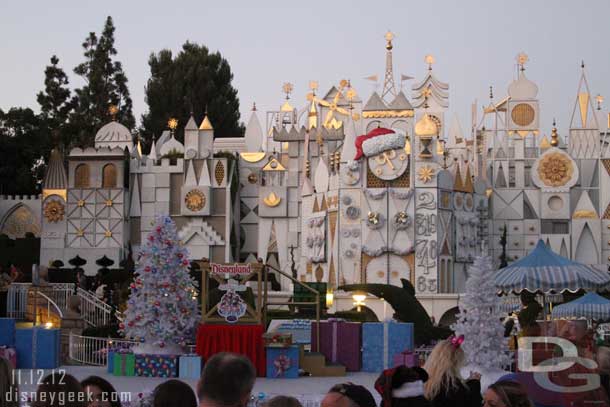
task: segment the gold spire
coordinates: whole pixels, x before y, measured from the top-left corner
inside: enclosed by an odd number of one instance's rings
[[[556,147],[559,145],[558,136],[558,132],[556,127],[556,123],[554,119],[553,124],[552,132],[551,137],[551,143],[550,141],[551,146]]]
[[[394,34],[390,31],[389,31],[385,34],[386,44],[386,49],[389,51],[393,49],[392,41],[394,37]]]
[[[315,127],[317,127],[317,111],[315,99],[311,100],[310,108],[308,114],[308,128],[309,130]]]
[[[208,114],[206,114],[199,128],[199,130],[213,130],[213,127],[207,115]]]
[[[428,70],[430,71],[432,70],[432,66],[435,62],[435,59],[433,55],[429,54],[425,56],[425,63],[428,64]]]

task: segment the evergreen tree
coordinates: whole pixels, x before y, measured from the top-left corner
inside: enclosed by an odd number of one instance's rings
[[[202,121],[206,110],[215,131],[215,137],[233,137],[242,135],[245,127],[240,123],[239,102],[236,89],[231,84],[233,77],[228,61],[218,52],[210,53],[207,47],[187,41],[175,58],[170,50],[163,50],[150,56],[149,63],[151,74],[146,87],[146,99],[149,109],[142,117],[142,132],[150,143],[153,136],[158,137],[166,127],[167,119],[174,116],[182,125],[186,124],[192,112],[198,124]],[[184,140],[183,125],[176,129],[176,139]]]
[[[43,154],[50,149],[47,135],[41,131],[41,119],[29,108],[12,108],[7,112],[0,111],[0,194],[35,194],[40,192],[44,171]]]
[[[75,90],[78,101],[73,119],[78,131],[78,140],[81,145],[93,145],[95,132],[111,118],[108,111],[110,105],[116,105],[119,109],[116,119],[129,128],[135,128],[135,120],[132,110],[132,102],[127,85],[127,79],[120,62],[112,59],[118,54],[114,44],[114,35],[115,29],[112,18],[108,16],[105,25],[99,39],[95,32],[91,32],[82,45],[84,51],[85,61],[77,66],[73,71],[85,80],[85,85],[81,88]]]
[[[68,85],[69,81],[67,76],[63,69],[58,66],[59,60],[54,54],[50,59],[51,65],[46,66],[45,73],[45,89],[37,94],[37,100],[41,108],[40,118],[44,127],[43,131],[49,134],[57,135],[57,139],[51,141],[51,144],[59,144],[67,152],[71,148],[73,143],[71,126],[69,126],[69,117],[75,105],[75,99],[71,97],[71,91]],[[45,151],[44,157],[47,157],[49,152]]]
[[[468,363],[484,369],[502,368],[508,360],[505,350],[507,346],[504,336],[504,328],[501,321],[503,316],[499,306],[500,300],[496,293],[493,275],[493,264],[490,256],[478,256],[469,270],[469,276],[466,282],[466,293],[460,298],[458,320],[452,328],[457,335],[464,335],[465,340],[462,346],[467,358]]]
[[[506,251],[507,241],[507,227],[505,224],[502,231],[502,234],[500,240],[500,244],[502,248],[502,250],[501,254],[499,258],[500,259],[500,263],[499,268],[501,269],[507,266],[508,266],[508,260]]]
[[[120,327],[126,336],[163,348],[167,345],[183,345],[194,338],[194,329],[199,320],[199,306],[195,284],[189,273],[189,263],[187,250],[179,242],[175,224],[169,216],[159,216],[141,251],[125,313],[125,319]]]

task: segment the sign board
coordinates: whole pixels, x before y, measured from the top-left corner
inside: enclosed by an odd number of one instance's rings
[[[234,264],[228,264],[210,263],[210,272],[213,274],[221,274],[234,276],[237,275],[248,275],[252,273],[252,268],[250,263]]]

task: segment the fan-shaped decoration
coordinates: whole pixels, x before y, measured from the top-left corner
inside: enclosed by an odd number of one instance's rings
[[[65,209],[63,204],[56,200],[52,200],[45,205],[44,210],[44,215],[48,222],[56,223],[64,219],[64,213]]]

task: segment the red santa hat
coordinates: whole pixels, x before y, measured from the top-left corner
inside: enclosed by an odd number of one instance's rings
[[[356,137],[355,146],[357,151],[354,160],[358,160],[364,156],[372,156],[391,149],[404,148],[405,142],[405,135],[399,133],[395,130],[381,127],[378,127],[363,135]]]

